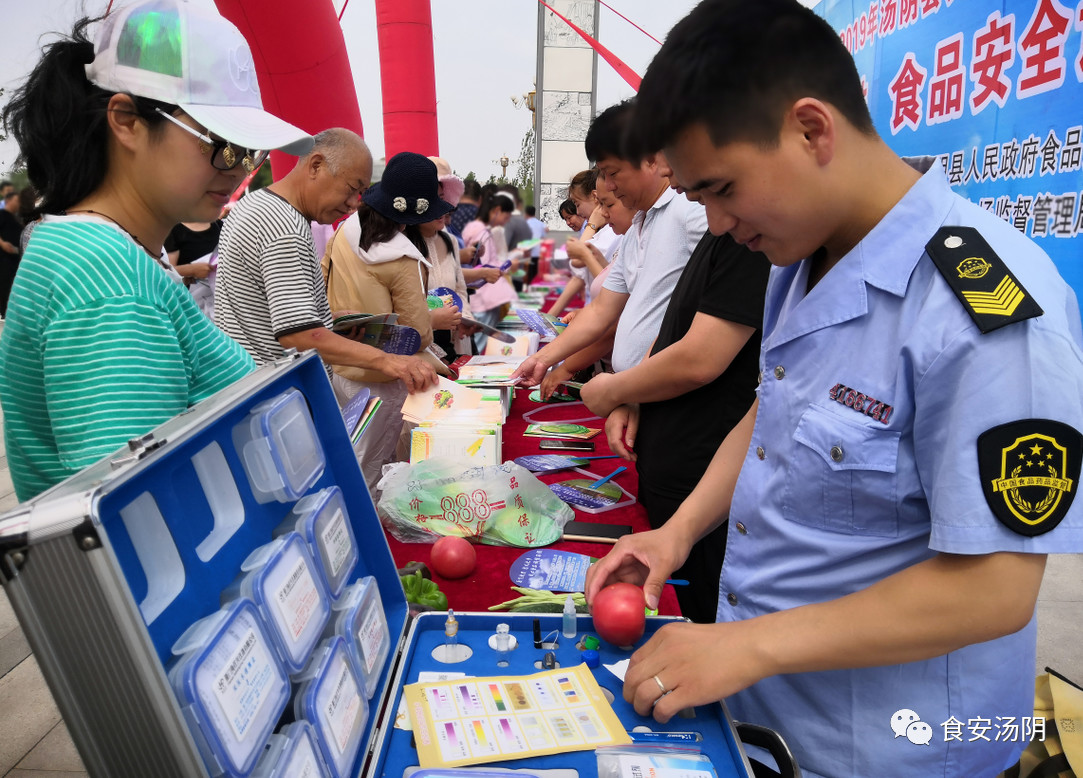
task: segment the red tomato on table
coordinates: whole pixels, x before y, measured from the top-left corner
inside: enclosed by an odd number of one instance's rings
[[[455,536],[446,536],[439,539],[434,545],[430,558],[432,569],[443,578],[452,579],[458,579],[466,577],[474,571],[476,564],[476,552],[473,546],[464,538]]]

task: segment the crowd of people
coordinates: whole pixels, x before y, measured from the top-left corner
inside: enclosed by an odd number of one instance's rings
[[[548,313],[566,316],[567,329],[517,368],[518,380],[548,396],[565,381],[583,380],[582,400],[604,420],[609,446],[635,466],[651,531],[623,537],[587,574],[587,600],[613,581],[635,582],[653,608],[667,578],[687,578],[677,597],[689,622],[664,627],[631,657],[623,693],[639,712],[665,722],[687,707],[725,699],[734,717],[780,731],[807,775],[993,775],[1017,760],[1022,743],[937,741],[906,751],[879,734],[899,708],[918,710],[928,721],[1031,714],[1036,600],[1047,553],[1083,551],[1083,515],[1073,503],[1083,452],[1083,331],[1075,296],[1040,249],[1000,219],[952,192],[939,165],[921,173],[892,152],[873,127],[852,58],[828,24],[794,0],[705,0],[672,30],[634,97],[595,116],[584,141],[591,167],[573,176],[558,214],[575,234],[565,243],[573,277]],[[545,226],[515,188],[460,180],[445,160],[404,151],[391,158],[376,185],[370,148],[353,131],[332,127],[312,136],[263,110],[258,89],[223,83],[227,48],[182,47],[181,79],[142,66],[170,36],[223,40],[247,54],[241,33],[213,12],[180,4],[184,26],[135,5],[104,18],[93,43],[84,19],[69,38],[51,44],[2,115],[20,147],[34,190],[0,186],[0,391],[10,467],[18,498],[29,499],[291,348],[319,353],[340,404],[366,388],[386,407],[355,449],[369,489],[397,454],[405,395],[431,386],[455,356],[483,352],[487,337],[472,322],[496,325],[517,297],[509,276],[521,265],[533,279]],[[334,332],[334,319],[355,313],[394,314],[421,336],[417,353],[393,354]],[[272,148],[297,156],[293,169],[223,212],[240,180],[264,161]],[[1017,305],[990,312],[965,294],[984,276],[1016,286]],[[454,290],[464,305],[428,308],[427,296],[436,286]],[[131,58],[131,35],[141,40],[143,58]]]
[[[1024,744],[935,738],[918,750],[904,737],[894,743],[878,734],[902,708],[935,722],[969,721],[982,709],[1016,721],[1032,714],[1036,600],[1047,554],[1083,549],[1083,519],[1067,482],[1012,480],[1039,456],[1070,480],[1083,457],[1081,331],[1077,301],[1048,258],[1008,224],[951,192],[941,167],[902,160],[876,135],[851,56],[825,21],[789,0],[707,0],[671,31],[632,102],[602,111],[587,133],[586,151],[598,174],[594,198],[606,191],[635,214],[598,295],[555,340],[522,365],[520,377],[545,393],[611,348],[613,370],[596,375],[582,387],[582,399],[605,420],[610,448],[637,464],[640,498],[654,530],[624,537],[587,575],[588,603],[612,581],[635,582],[653,608],[670,575],[691,581],[677,596],[691,623],[664,627],[632,656],[623,692],[639,713],[666,722],[686,708],[724,698],[733,716],[781,732],[805,775],[994,776],[1015,762]],[[979,264],[991,290],[1007,279],[1020,289],[1019,305],[991,312],[965,293],[975,289],[969,262]],[[571,229],[587,232],[600,225],[575,191],[559,210]],[[1026,498],[1010,491],[1026,482],[1036,486]]]
[[[159,15],[152,6],[135,4],[99,20],[98,50],[89,35],[93,20],[83,19],[69,38],[53,43],[3,112],[37,192],[17,193],[9,183],[0,190],[0,313],[5,319],[0,382],[13,480],[19,499],[30,498],[261,365],[276,360],[289,348],[317,350],[343,404],[364,386],[384,400],[379,422],[357,447],[358,459],[370,487],[395,454],[397,410],[406,394],[432,385],[454,356],[484,348],[484,337],[464,315],[495,324],[516,295],[508,279],[521,255],[513,246],[534,235],[514,186],[485,186],[459,179],[444,160],[405,152],[388,161],[383,180],[372,186],[373,155],[360,135],[334,127],[312,136],[263,110],[257,86],[215,88],[216,76],[228,70],[228,51],[179,64],[180,78],[154,70],[155,49],[172,36],[213,39],[248,49],[238,30],[215,13],[178,4],[178,15]],[[422,337],[417,353],[390,353],[333,331],[334,317],[359,313],[392,314]],[[295,167],[269,186],[232,201],[231,196],[244,175],[258,169],[272,148],[297,156]],[[428,310],[428,290],[452,288],[467,304]],[[132,38],[144,57],[131,63]],[[41,210],[42,218],[26,213],[27,203]],[[28,246],[31,228],[41,229]]]

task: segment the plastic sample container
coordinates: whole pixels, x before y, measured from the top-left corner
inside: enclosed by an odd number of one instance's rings
[[[290,531],[297,531],[307,542],[313,557],[318,563],[319,572],[332,599],[337,600],[342,594],[359,560],[359,551],[340,487],[332,486],[302,498],[287,517],[274,531],[275,537]]]
[[[322,758],[313,728],[307,721],[298,720],[282,728],[278,733],[271,736],[263,753],[252,774],[252,778],[327,778],[329,774]]]
[[[352,777],[351,769],[359,752],[362,735],[369,716],[368,703],[362,692],[357,671],[352,662],[343,639],[337,636],[322,642],[302,674],[295,678],[298,684],[294,702],[294,712],[298,719],[304,719],[312,723],[325,762],[333,778]]]
[[[304,540],[297,532],[290,532],[254,550],[241,565],[242,573],[223,594],[224,603],[236,598],[247,598],[255,604],[268,629],[274,647],[288,673],[292,675],[304,668],[313,649],[322,636],[330,614],[330,597]]]
[[[340,601],[334,604],[325,636],[338,635],[345,641],[347,650],[360,674],[360,681],[365,698],[370,700],[376,692],[379,679],[390,652],[391,643],[388,625],[377,583],[374,577],[368,575],[348,587]]]
[[[288,502],[297,500],[309,491],[323,472],[326,462],[306,400],[299,390],[292,389],[253,408],[248,419],[235,427],[233,434],[234,444],[242,461],[255,497],[261,503],[272,501]]]
[[[179,657],[167,675],[211,776],[247,776],[254,767],[289,700],[290,682],[254,603],[242,597],[221,610],[196,622],[178,640],[172,650]]]

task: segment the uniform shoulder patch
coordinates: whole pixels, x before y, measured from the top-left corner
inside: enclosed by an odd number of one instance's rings
[[[1015,533],[1026,536],[1036,536],[1054,529],[1066,515],[1078,490],[1080,470],[1083,459],[1083,436],[1074,428],[1064,423],[1043,419],[1027,419],[1008,423],[990,429],[980,435],[977,442],[979,473],[985,498],[997,519]]]
[[[977,230],[971,227],[946,226],[941,228],[926,245],[926,250],[934,263],[980,330],[984,334],[1009,324],[1042,315],[1044,311],[1022,286]]]

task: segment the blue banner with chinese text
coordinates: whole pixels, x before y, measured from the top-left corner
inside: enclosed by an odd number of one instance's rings
[[[1055,0],[1016,0],[1012,2],[965,0],[824,0],[814,9],[834,27],[854,57],[877,131],[900,156],[936,155],[957,192],[1000,216],[1037,242],[1053,259],[1063,276],[1083,300],[1083,49],[1083,1],[1071,7]]]

